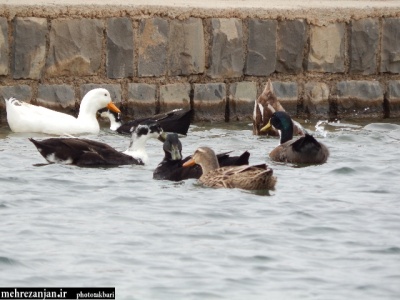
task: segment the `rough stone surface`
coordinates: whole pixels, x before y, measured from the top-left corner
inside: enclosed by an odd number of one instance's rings
[[[70,108],[75,109],[75,92],[73,87],[69,85],[39,85],[37,99],[38,105],[41,105],[55,109],[62,108],[60,109]]]
[[[350,67],[349,69],[350,73],[367,75],[376,73],[377,65],[377,55],[379,43],[379,23],[378,19],[366,18],[368,19],[356,20],[351,21],[350,56]]]
[[[396,100],[390,89],[396,89],[390,81],[399,81],[400,72],[399,57],[400,42],[398,38],[400,18],[398,11],[387,8],[379,13],[372,9],[362,14],[347,14],[347,20],[338,13],[330,22],[320,21],[320,11],[316,9],[297,14],[270,14],[265,11],[263,16],[256,10],[248,11],[212,10],[206,11],[186,10],[184,15],[166,12],[164,8],[135,10],[135,15],[129,7],[122,10],[88,5],[81,9],[40,9],[33,4],[28,8],[6,8],[0,12],[0,80],[2,86],[14,86],[24,84],[31,86],[34,104],[40,84],[71,85],[76,93],[76,100],[80,99],[79,86],[89,83],[121,85],[123,97],[128,95],[128,85],[133,82],[156,85],[153,112],[160,111],[160,85],[182,83],[191,85],[215,82],[226,84],[230,89],[225,118],[233,117],[234,99],[242,88],[239,84],[245,80],[256,81],[259,87],[273,71],[273,80],[299,82],[299,100],[292,99],[293,103],[310,105],[303,100],[307,97],[323,97],[325,88],[309,91],[314,96],[307,96],[304,83],[315,81],[329,85],[332,94],[329,98],[331,113],[336,113],[337,106],[344,108],[344,100],[335,100],[338,94],[337,81],[366,80],[379,82],[382,88],[387,87],[382,109],[386,117]],[[32,20],[37,16],[47,21],[46,52],[46,65],[42,72],[23,80],[14,78],[14,68],[19,63],[28,67],[20,67],[19,71],[30,72],[38,68],[15,57],[18,50],[26,56],[27,51],[16,44],[30,45],[29,37],[23,39],[18,27],[22,24],[22,20]],[[320,50],[321,56],[316,57],[313,32],[320,30],[320,41],[332,42],[329,27],[336,29],[338,25],[345,26],[346,66],[344,73],[332,74],[325,62],[331,53],[337,53],[339,43],[325,51]],[[134,59],[132,76],[123,65],[128,57],[110,60],[113,49],[108,49],[113,34],[126,34],[125,30],[119,30],[122,20],[128,20],[133,28]],[[195,53],[203,53],[201,49],[190,49],[182,58],[180,51],[186,47],[171,41],[177,39],[189,45],[193,36],[204,31],[203,45],[206,56],[203,74],[177,65],[186,58],[190,61],[183,66],[194,64]],[[215,59],[217,64],[232,71],[232,58],[238,53],[226,46],[235,39],[235,33],[242,42],[237,42],[241,65],[236,78],[221,72],[211,79],[213,56],[219,52],[211,47],[218,45],[221,52],[220,59],[228,52],[233,55],[224,61]],[[262,30],[267,23],[276,24],[276,59],[250,59],[255,52],[260,53],[273,44],[265,44]],[[349,111],[349,116],[381,117],[381,104],[377,104],[377,114],[369,106],[366,111],[364,105]],[[308,65],[309,54],[318,61],[318,65],[325,73],[309,72]],[[154,71],[139,65],[139,59],[154,65]],[[129,38],[114,44],[124,51]],[[269,75],[250,75],[252,68]],[[228,43],[216,42],[219,33]],[[332,29],[334,39],[342,35]],[[36,52],[34,59],[40,58],[41,52]],[[139,74],[140,69],[149,74],[143,76]],[[362,110],[361,114],[353,114],[354,110]],[[213,20],[219,25],[213,27]],[[40,42],[35,37],[33,43]],[[302,106],[297,107],[302,114]],[[241,68],[245,62],[247,68]],[[31,30],[26,25],[24,30]],[[92,66],[96,60],[97,67]],[[268,62],[267,68],[262,64]],[[40,33],[36,30],[33,36]],[[288,104],[282,103],[288,109]],[[224,18],[237,18],[232,20]]]
[[[400,28],[400,18],[385,18],[383,21],[382,44],[381,53],[381,64],[380,71],[383,72],[396,73],[400,73],[400,40],[399,36]]]
[[[205,56],[204,37],[202,20],[198,18],[188,18],[190,19],[182,21],[176,20],[171,21],[170,26],[168,56],[168,71],[170,75],[187,75],[204,73],[205,67]]]
[[[97,74],[101,66],[101,58],[102,54],[100,49],[102,49],[103,29],[103,22],[98,19],[75,19],[71,20],[59,19],[54,19],[51,23],[49,55],[46,62],[46,74],[49,76],[84,76]]]
[[[277,20],[266,20],[250,19],[248,27],[248,44],[247,42],[248,52],[246,62],[246,75],[261,76],[266,76],[274,72],[276,67],[276,59],[277,51],[276,47],[277,31]]]
[[[31,88],[27,85],[17,85],[15,86],[0,86],[0,121],[5,123],[7,119],[6,118],[6,114],[5,103],[2,99],[8,99],[12,97],[13,97],[19,100],[27,102],[31,102],[32,96],[32,92]]]
[[[8,75],[9,71],[8,57],[9,53],[8,32],[8,26],[7,19],[2,17],[0,17],[0,75]]]
[[[224,83],[209,83],[207,84],[195,84],[194,91],[194,101],[195,121],[221,121],[221,122],[225,120],[226,102],[226,87]]]
[[[107,89],[110,93],[112,101],[118,106],[121,105],[122,100],[121,93],[122,95],[121,86],[118,84],[85,84],[81,85],[80,90],[81,100],[87,92],[93,89],[98,88],[103,88]]]
[[[252,120],[255,99],[257,98],[257,84],[254,82],[240,82],[231,84],[229,89],[230,93],[229,104],[229,110],[230,120]]]
[[[32,92],[31,88],[27,85],[17,85],[15,86],[0,86],[0,121],[2,122],[6,122],[6,112],[5,103],[2,99],[8,99],[12,97],[16,98],[16,99],[30,103],[32,98]]]
[[[48,33],[47,22],[46,18],[40,18],[31,17],[27,18],[16,18],[14,21],[14,40],[13,63],[13,79],[40,79],[45,64],[46,46],[46,37]]]
[[[344,40],[345,27],[345,23],[336,23],[334,24],[330,24],[326,26],[311,26],[310,31],[310,50],[309,52],[307,69],[310,71],[336,73],[345,71],[345,38]]]
[[[210,65],[208,71],[208,75],[213,78],[231,78],[243,76],[244,58],[243,39],[242,20],[233,18],[228,19],[220,18],[214,18],[211,20],[212,34],[212,41],[210,57]]]
[[[127,109],[126,113],[135,117],[133,118],[138,118],[150,116],[156,114],[156,102],[157,86],[153,84],[137,83],[129,83],[128,86],[128,92]]]
[[[117,78],[132,77],[134,74],[134,36],[132,22],[129,18],[110,18],[107,22],[107,56],[106,65],[108,78]]]
[[[165,112],[169,111],[173,109],[181,108],[190,109],[190,93],[191,87],[189,83],[178,83],[176,84],[172,84],[164,85],[160,87],[160,112]]]
[[[139,52],[138,63],[138,72],[139,76],[147,77],[156,76],[163,76],[166,74],[167,54],[167,48],[169,37],[169,26],[167,20],[160,18],[153,18],[149,19],[145,19],[141,21],[139,31],[139,38],[138,43],[139,47],[138,54]]]
[[[277,98],[286,111],[292,116],[294,116],[297,114],[298,96],[298,86],[296,82],[272,82],[274,93]]]
[[[17,85],[15,86],[0,86],[0,93],[1,99],[7,99],[13,97],[17,99],[22,101],[31,102],[32,98],[32,91],[29,85]]]
[[[329,97],[330,93],[328,85],[324,83],[318,82],[309,82],[305,84],[304,90],[305,89],[303,105],[305,110],[309,117],[320,118],[329,118],[329,111],[330,107],[329,102]]]
[[[388,99],[389,103],[390,117],[400,117],[400,81],[398,80],[392,80],[394,81],[389,81],[388,90]]]
[[[342,81],[337,84],[337,93],[338,115],[340,117],[358,117],[383,116],[383,91],[379,82],[375,81]]]
[[[277,56],[276,71],[283,73],[287,73],[296,74],[302,72],[303,54],[305,45],[307,40],[306,29],[306,24],[304,20],[299,19],[297,20],[290,20],[279,22],[278,26],[277,41]]]

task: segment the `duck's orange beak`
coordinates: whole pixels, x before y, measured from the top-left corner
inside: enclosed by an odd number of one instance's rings
[[[117,108],[113,102],[109,102],[107,106],[108,109],[116,113],[121,113],[121,111]]]
[[[193,158],[189,160],[182,165],[183,167],[187,167],[194,166],[196,163],[194,159]]]

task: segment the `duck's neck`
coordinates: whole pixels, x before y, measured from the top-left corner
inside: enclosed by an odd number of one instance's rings
[[[110,118],[110,129],[114,131],[115,131],[120,127],[122,126],[122,122],[114,120],[116,119],[114,118]]]
[[[145,149],[146,142],[148,138],[145,136],[141,136],[139,137],[134,134],[132,137],[130,144],[128,148],[124,153],[129,155],[135,158],[139,158],[140,159],[146,164],[148,159],[148,157],[147,153]]]
[[[294,123],[290,122],[289,126],[286,127],[282,130],[278,130],[280,135],[280,144],[282,144],[288,141],[293,139],[293,124]]]
[[[206,160],[199,162],[200,165],[202,169],[203,173],[203,174],[207,174],[209,172],[219,168],[220,167],[218,161],[217,157],[215,155],[212,157],[210,157]]]
[[[81,120],[93,120],[97,122],[96,114],[97,110],[90,105],[89,101],[84,97],[81,102],[79,110],[78,118],[76,119]]]

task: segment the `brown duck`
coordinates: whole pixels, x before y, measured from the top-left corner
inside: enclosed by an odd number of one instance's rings
[[[213,150],[207,147],[199,147],[192,156],[192,159],[183,164],[183,167],[191,166],[195,164],[199,164],[203,170],[203,174],[199,179],[200,182],[209,187],[224,188],[238,188],[248,190],[260,190],[273,189],[276,183],[276,178],[273,174],[273,170],[271,169],[265,164],[249,166],[248,165],[242,166],[219,167],[217,158]]]
[[[321,164],[326,162],[329,155],[329,151],[325,145],[317,141],[313,136],[306,133],[304,136],[297,139],[293,139],[293,122],[289,115],[285,112],[274,112],[272,115],[267,125],[260,130],[262,131],[267,130],[272,126],[280,132],[280,145],[271,151],[269,155],[273,161],[282,162],[287,162],[297,164]]]
[[[253,116],[253,135],[262,135],[279,136],[278,132],[275,128],[271,127],[267,130],[261,131],[261,128],[265,127],[268,121],[272,115],[275,111],[285,111],[285,110],[280,103],[277,98],[274,92],[273,85],[270,79],[269,79],[263,91],[259,97],[255,101]],[[305,132],[301,125],[297,123],[293,123],[294,130],[294,134],[302,136]]]

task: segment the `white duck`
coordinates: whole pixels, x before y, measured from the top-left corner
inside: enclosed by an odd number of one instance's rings
[[[78,117],[76,118],[70,115],[52,110],[44,107],[34,105],[12,98],[5,100],[6,106],[8,124],[13,132],[37,132],[51,134],[67,134],[96,133],[100,132],[100,127],[96,117],[96,114],[98,110],[106,107],[115,112],[121,112],[111,100],[109,91],[103,88],[97,88],[88,92],[83,98],[81,102]]]

